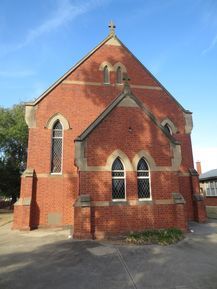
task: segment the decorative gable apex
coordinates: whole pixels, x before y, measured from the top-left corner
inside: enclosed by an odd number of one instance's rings
[[[191,112],[187,110],[185,110],[181,104],[169,93],[166,89],[151,73],[136,57],[120,40],[116,35],[115,32],[115,25],[111,22],[109,26],[110,30],[109,35],[92,50],[85,56],[75,65],[70,69],[60,78],[52,85],[40,96],[34,101],[32,102],[28,102],[27,101],[26,106],[34,106],[38,104],[47,95],[61,83],[74,71],[89,58],[99,49],[104,45],[115,46],[122,46],[139,64],[142,68],[158,86],[154,88],[157,89],[164,90],[169,97],[181,108],[183,112],[187,114],[191,114]],[[138,88],[142,87],[146,87],[149,88],[149,86],[139,85],[132,85],[132,87]]]

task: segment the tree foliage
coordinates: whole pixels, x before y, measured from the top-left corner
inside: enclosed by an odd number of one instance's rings
[[[27,152],[28,132],[28,128],[25,122],[24,111],[24,105],[20,104],[10,108],[6,108],[0,107],[0,194],[11,197],[15,201],[17,196],[19,195],[20,185],[20,176],[25,169],[26,164]]]

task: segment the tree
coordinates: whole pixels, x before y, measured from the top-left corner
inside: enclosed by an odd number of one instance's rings
[[[8,196],[12,198],[12,202],[15,202],[19,194],[20,188],[20,176],[25,169],[26,163],[27,154],[28,132],[28,128],[25,122],[24,111],[24,104],[14,105],[12,108],[4,108],[0,107],[0,195]]]

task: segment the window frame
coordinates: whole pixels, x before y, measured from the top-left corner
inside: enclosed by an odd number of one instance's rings
[[[120,66],[118,66],[116,72],[116,84],[121,85],[123,82],[122,77],[123,79],[122,67]],[[120,82],[119,79],[119,70],[120,72]]]
[[[50,165],[50,174],[53,175],[62,175],[63,171],[63,154],[64,138],[64,128],[62,123],[60,119],[57,119],[54,123],[52,128],[51,131],[51,150],[50,154],[51,152]],[[53,153],[53,140],[54,138],[58,138],[60,139],[61,137],[62,141],[61,156],[61,168],[60,172],[52,172]],[[54,126],[55,126],[58,121],[61,124],[62,128],[62,136],[60,137],[53,137]]]
[[[106,85],[110,84],[110,73],[108,65],[105,65],[103,69],[103,83]],[[108,82],[104,81],[106,80],[106,72],[107,74]]]
[[[137,164],[137,168],[136,172],[137,176],[137,192],[138,200],[141,201],[148,201],[152,200],[152,196],[151,183],[151,174],[150,167],[148,163],[144,157],[141,157],[138,162]],[[149,191],[150,197],[148,198],[139,198],[139,193],[138,180],[141,179],[148,179],[149,181]],[[144,160],[148,167],[148,170],[138,170],[139,161]],[[138,176],[138,172],[148,172],[148,176]]]
[[[112,202],[125,202],[127,200],[126,197],[126,172],[124,164],[120,157],[116,157],[112,163],[112,168],[113,166],[113,165],[116,160],[116,159],[120,159],[118,160],[122,163],[123,167],[123,170],[115,170],[111,169],[112,177]],[[119,199],[114,199],[113,196],[113,179],[123,179],[124,181],[124,192],[125,198]],[[113,174],[114,170],[116,172],[124,172],[124,176],[123,177],[117,176],[119,177],[114,177]]]
[[[206,197],[217,197],[217,181],[215,180],[211,180],[206,182],[205,183],[205,193]],[[214,194],[212,194],[212,189],[214,192]],[[208,191],[209,189],[209,193]]]
[[[177,133],[178,131],[178,130],[174,123],[168,118],[164,119],[161,123],[161,124],[165,129],[165,125],[167,124],[171,130],[171,135],[173,135]]]
[[[164,126],[164,127],[169,134],[172,135],[173,135],[173,132],[171,126],[170,127],[169,123],[165,123]]]

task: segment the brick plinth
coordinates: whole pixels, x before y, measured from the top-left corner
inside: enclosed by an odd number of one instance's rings
[[[193,193],[194,215],[195,221],[202,223],[206,221],[207,219],[207,215],[206,211],[205,204],[204,196],[200,194],[200,190],[198,174],[194,169],[191,169],[190,171],[191,175],[192,189]]]
[[[186,212],[185,205],[183,204],[176,204],[176,227],[180,229],[185,232],[187,231],[187,223]]]
[[[25,205],[27,206],[21,205],[15,205],[14,208],[14,220],[12,228],[15,229],[23,230],[27,231],[31,230],[30,221],[30,205]]]
[[[194,207],[195,221],[200,222],[198,223],[202,223],[206,221],[207,219],[207,215],[205,205],[204,197],[201,195],[197,195],[199,194],[195,195],[194,196]]]
[[[33,191],[34,175],[34,170],[32,169],[27,169],[23,174],[22,178],[21,179],[21,188],[20,199],[15,203],[14,208],[14,216],[13,229],[28,230],[32,229],[31,228],[31,211],[32,195]]]
[[[91,233],[91,208],[90,203],[89,196],[79,196],[75,204],[74,214],[74,229],[73,238],[78,239],[92,239],[93,237]]]

